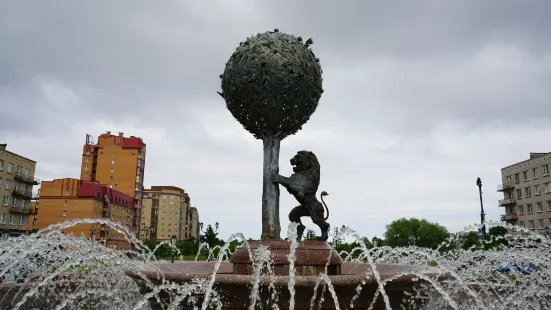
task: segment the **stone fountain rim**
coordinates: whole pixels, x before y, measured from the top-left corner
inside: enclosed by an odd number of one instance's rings
[[[424,272],[410,273],[381,274],[380,279],[385,280],[393,277],[397,274],[402,274],[386,284],[388,285],[409,285],[418,283],[420,279],[416,274],[422,274],[431,278],[441,280],[445,280],[449,278],[448,274],[436,268],[428,266],[405,265],[395,264],[376,264],[376,266],[393,267],[411,267],[411,271],[422,268]],[[366,285],[377,283],[376,277],[372,274],[368,276],[364,273],[353,274],[327,275],[334,286],[354,286],[365,282]],[[215,278],[215,285],[252,285],[253,275],[241,275],[229,273],[218,273]],[[203,273],[192,272],[190,273],[163,271],[162,274],[165,280],[177,282],[188,282],[197,279],[210,279],[213,272]],[[163,277],[159,277],[159,272],[153,270],[149,271],[143,270],[139,272],[132,270],[124,272],[129,276],[136,279],[140,279],[144,276],[153,282],[160,282]],[[277,275],[273,277],[264,275],[260,277],[260,285],[268,284],[273,280],[274,284],[278,286],[287,286],[290,278],[288,275]],[[295,286],[300,287],[309,287],[315,285],[320,276],[297,276],[295,278]],[[215,262],[207,262],[185,261],[177,264],[200,265],[205,265],[214,266]],[[364,263],[343,263],[343,265],[367,267],[370,264]],[[222,264],[229,264],[226,261]]]

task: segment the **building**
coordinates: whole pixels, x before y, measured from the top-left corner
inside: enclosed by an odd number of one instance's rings
[[[200,233],[199,216],[197,208],[193,207],[190,207],[189,217],[188,224],[189,229],[188,236],[199,242]]]
[[[42,182],[39,200],[40,210],[37,214],[34,229],[41,229],[61,222],[80,219],[107,219],[119,223],[127,229],[132,230],[135,210],[134,197],[130,196],[112,188],[93,182],[66,178]],[[61,230],[67,234],[72,234],[76,236],[84,236],[104,243],[109,247],[120,249],[130,249],[131,244],[124,238],[123,234],[105,224],[95,223],[81,223]]]
[[[189,196],[183,189],[173,186],[152,186],[151,188],[144,190],[142,203],[141,226],[140,239],[153,240],[169,240],[174,234],[178,241],[186,240],[189,236],[188,221],[190,200]]]
[[[530,159],[515,164],[501,169],[502,179],[502,184],[498,186],[498,191],[504,192],[504,199],[499,200],[499,206],[505,208],[505,212],[501,217],[502,221],[528,228],[541,234],[551,235],[551,178],[549,174],[549,166],[551,166],[551,153],[530,153]]]
[[[34,185],[38,185],[41,182],[33,176],[35,175],[36,162],[32,160],[6,150],[7,144],[0,144],[0,197],[2,202],[0,209],[0,239],[7,239],[8,236],[16,236],[24,234],[27,232],[30,210],[30,201],[32,197],[32,190]]]
[[[86,142],[83,148],[80,179],[86,181],[94,181],[130,196],[134,197],[134,203],[136,210],[133,226],[137,236],[140,225],[141,204],[143,189],[146,146],[142,139],[134,136],[124,137],[122,131],[116,135],[112,135],[110,131],[105,132],[107,133],[99,135],[97,143],[93,143],[90,135],[86,135]]]

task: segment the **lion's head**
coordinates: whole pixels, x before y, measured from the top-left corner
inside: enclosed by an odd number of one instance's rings
[[[309,171],[314,170],[319,170],[320,166],[317,158],[313,152],[307,151],[300,151],[289,161],[293,167],[293,171],[296,173]]]

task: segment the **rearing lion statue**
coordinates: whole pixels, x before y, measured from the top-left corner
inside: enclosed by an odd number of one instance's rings
[[[328,193],[323,191],[320,196],[323,205],[316,197],[316,193],[318,189],[320,181],[320,166],[315,154],[309,151],[300,151],[290,160],[294,173],[288,178],[277,174],[273,176],[273,182],[280,184],[287,189],[288,192],[294,196],[300,205],[292,209],[288,216],[290,221],[299,224],[297,231],[297,240],[301,240],[305,227],[302,223],[300,218],[304,216],[310,216],[313,222],[320,227],[321,235],[317,240],[326,241],[328,238],[328,234],[330,225],[326,222],[329,216],[329,210],[323,199]],[[324,206],[328,214],[324,218]]]

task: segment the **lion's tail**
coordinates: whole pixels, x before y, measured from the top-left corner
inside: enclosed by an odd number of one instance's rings
[[[324,201],[323,197],[329,195],[326,191],[322,191],[320,195],[321,200],[326,210],[326,217],[323,219],[326,220],[329,218],[329,211],[327,206],[325,202]]]

